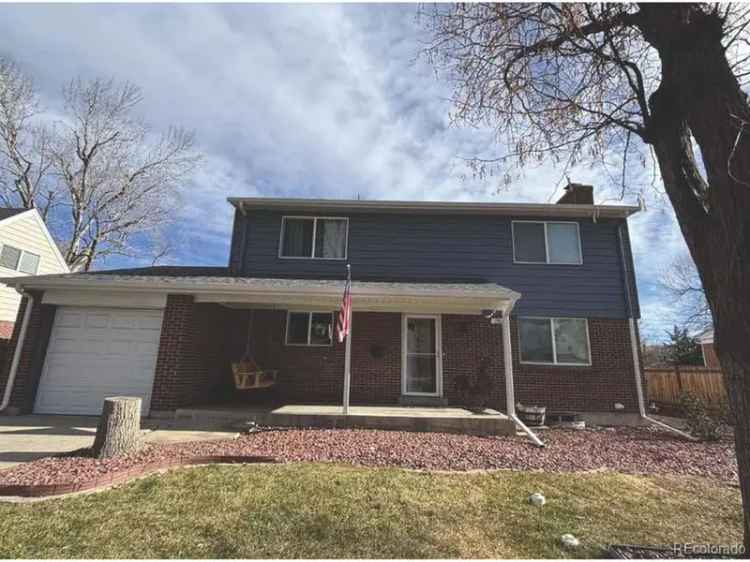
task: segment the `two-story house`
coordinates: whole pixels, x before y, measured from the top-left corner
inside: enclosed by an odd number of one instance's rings
[[[11,411],[68,414],[98,414],[105,395],[141,395],[144,413],[162,417],[201,404],[240,404],[274,399],[277,403],[342,404],[346,372],[351,383],[346,391],[352,404],[462,406],[461,384],[488,376],[487,403],[503,412],[517,402],[547,406],[550,411],[580,412],[597,419],[637,421],[640,388],[636,320],[639,314],[627,220],[637,207],[594,205],[590,187],[573,184],[558,204],[472,203],[248,198],[229,198],[235,212],[228,268],[160,267],[23,278],[15,285],[27,295],[14,338],[23,341],[0,385],[8,393]],[[277,371],[274,385],[266,389],[235,389],[230,365],[248,357],[263,370]],[[343,294],[347,263],[352,267],[352,320],[350,337],[339,343],[333,327]]]

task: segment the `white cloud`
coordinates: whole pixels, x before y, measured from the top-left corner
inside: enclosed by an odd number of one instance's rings
[[[456,156],[499,153],[490,130],[449,127],[449,85],[437,79],[427,62],[417,57],[423,35],[414,6],[388,5],[5,5],[0,26],[6,53],[17,60],[34,76],[49,108],[55,111],[61,85],[72,76],[109,76],[138,83],[144,90],[143,114],[157,129],[175,123],[194,128],[206,160],[203,168],[182,194],[185,203],[172,231],[179,263],[226,263],[232,210],[224,199],[231,195],[268,195],[463,200],[553,201],[559,194],[562,171],[546,165],[526,170],[522,179],[498,193],[498,178],[475,179]],[[659,270],[684,248],[672,214],[656,196],[650,195],[650,210],[632,220],[631,227],[644,319],[655,326],[670,313],[654,283]],[[620,194],[600,168],[578,168],[568,172],[572,179],[597,185],[597,201],[618,199]],[[649,171],[643,170],[641,182],[651,194]]]

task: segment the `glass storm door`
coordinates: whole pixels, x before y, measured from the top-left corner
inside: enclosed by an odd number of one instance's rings
[[[415,315],[405,315],[403,319],[402,334],[402,393],[406,395],[438,396],[442,395],[442,360],[439,316]]]

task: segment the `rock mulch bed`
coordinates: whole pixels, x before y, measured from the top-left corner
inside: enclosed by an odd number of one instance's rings
[[[49,457],[0,471],[0,493],[9,495],[8,488],[43,486],[55,488],[65,485],[72,490],[94,487],[87,483],[98,481],[98,487],[168,466],[206,462],[311,461],[336,462],[378,467],[398,467],[415,469],[464,471],[486,469],[537,470],[557,472],[587,471],[605,469],[637,474],[670,474],[703,476],[734,483],[737,478],[733,444],[729,439],[714,443],[693,443],[654,428],[623,428],[615,430],[548,430],[540,434],[548,447],[539,449],[520,437],[482,437],[437,433],[415,433],[377,430],[269,429],[241,436],[237,439],[147,446],[137,453],[107,460],[92,459],[84,450],[60,457]]]

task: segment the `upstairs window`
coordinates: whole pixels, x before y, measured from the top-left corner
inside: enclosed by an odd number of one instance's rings
[[[280,240],[280,249],[279,256],[283,258],[334,259],[346,259],[347,251],[348,219],[344,218],[324,217],[283,217]]]
[[[539,263],[581,265],[582,261],[579,225],[575,222],[557,222],[515,221],[512,223],[514,259],[515,263]]]
[[[590,350],[587,320],[579,318],[519,318],[519,333],[521,356],[521,363],[536,363],[562,365],[590,365]]]
[[[24,251],[6,244],[2,246],[2,250],[0,250],[0,266],[9,269],[32,275],[36,274],[38,270],[40,260],[40,256],[32,253]]]
[[[330,346],[332,342],[332,314],[329,312],[288,312],[287,319],[286,340],[285,338],[286,345],[303,346]]]

